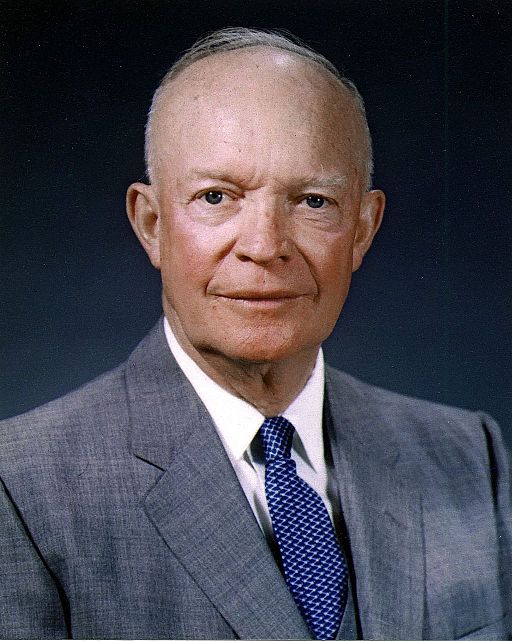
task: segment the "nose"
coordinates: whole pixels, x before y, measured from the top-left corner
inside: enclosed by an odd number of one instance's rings
[[[289,223],[285,209],[274,203],[258,207],[252,206],[250,210],[246,210],[241,216],[237,239],[234,249],[236,257],[243,262],[251,261],[257,264],[265,265],[279,260],[287,261],[291,254],[293,243],[289,235]]]

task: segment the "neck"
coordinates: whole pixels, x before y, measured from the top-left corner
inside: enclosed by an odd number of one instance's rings
[[[275,416],[284,412],[303,389],[314,367],[318,353],[318,347],[305,350],[288,358],[273,362],[253,362],[230,358],[224,354],[210,349],[198,349],[191,343],[178,320],[170,313],[167,319],[179,344],[187,354],[208,376],[227,391],[251,404],[266,417]]]

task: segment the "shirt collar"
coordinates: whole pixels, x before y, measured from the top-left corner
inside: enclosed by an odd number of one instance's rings
[[[265,418],[254,406],[227,391],[210,378],[180,346],[166,318],[164,318],[164,330],[168,345],[176,361],[202,401],[211,416],[224,445],[236,459],[241,459],[253,440]],[[313,370],[304,388],[282,415],[293,424],[299,439],[299,444],[294,439],[294,449],[312,467],[316,469],[318,462],[324,460],[322,426],[324,387],[324,362],[322,349],[320,347]]]

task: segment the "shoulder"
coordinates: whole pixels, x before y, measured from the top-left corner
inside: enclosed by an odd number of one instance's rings
[[[352,415],[361,428],[371,430],[375,438],[397,442],[403,454],[408,453],[412,458],[420,450],[432,457],[443,459],[448,468],[452,464],[460,465],[460,457],[465,454],[473,459],[489,452],[501,452],[503,448],[501,433],[494,420],[484,412],[467,410],[401,394],[368,384],[328,366],[326,372],[327,393],[332,411]]]
[[[126,442],[126,434],[129,423],[129,397],[127,380],[132,369],[141,362],[145,362],[144,373],[136,383],[142,384],[145,378],[151,378],[152,370],[158,369],[167,351],[161,321],[144,337],[124,363],[65,395],[18,416],[0,421],[0,473],[12,463],[18,466],[23,458],[43,458],[59,460],[69,455],[79,458],[82,453],[101,456],[101,450],[113,449],[115,442]]]
[[[391,473],[396,483],[409,491],[420,488],[423,507],[434,521],[447,521],[459,518],[461,523],[466,523],[468,510],[474,510],[475,518],[492,525],[497,514],[499,528],[505,528],[508,541],[509,534],[501,519],[510,520],[510,470],[509,455],[498,426],[488,414],[448,406],[403,395],[364,383],[346,374],[326,368],[326,392],[333,430],[333,443],[357,468],[361,467],[370,476]],[[458,504],[460,511],[453,509]]]
[[[18,469],[27,461],[45,458],[54,458],[57,453],[63,455],[67,452],[79,453],[80,449],[94,447],[95,442],[108,442],[112,433],[123,420],[123,415],[127,415],[127,409],[124,372],[125,366],[121,365],[63,396],[18,416],[0,421],[0,473],[14,464]],[[96,434],[100,429],[102,433],[101,440]]]
[[[354,377],[329,366],[326,366],[326,382],[329,393],[343,402],[344,398],[359,405],[380,416],[384,415],[393,418],[397,421],[404,420],[429,423],[434,422],[450,423],[457,422],[468,423],[479,422],[486,417],[485,413],[451,406],[402,394],[366,383]]]
[[[135,348],[126,361],[116,368],[103,374],[72,392],[21,415],[0,421],[0,479],[9,486],[33,484],[42,487],[50,485],[61,486],[87,469],[91,478],[95,475],[107,478],[109,473],[116,474],[124,467],[129,468],[133,458],[131,454],[133,418],[134,411],[145,426],[147,418],[162,411],[163,404],[174,409],[179,406],[175,391],[182,382],[164,336],[163,324],[160,320]]]

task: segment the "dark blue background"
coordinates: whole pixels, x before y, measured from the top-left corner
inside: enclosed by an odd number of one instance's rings
[[[2,3],[2,36],[5,46],[2,86],[1,335],[0,416],[13,415],[61,394],[120,362],[160,315],[159,280],[133,236],[124,213],[124,194],[129,182],[143,178],[143,126],[152,91],[176,55],[206,31],[228,25],[289,29],[330,58],[356,83],[365,97],[376,151],[375,185],[387,191],[388,203],[386,221],[360,272],[355,275],[352,291],[336,330],[325,346],[328,361],[368,381],[409,394],[461,406],[486,409],[499,419],[512,443],[511,234],[511,11],[507,2],[288,1],[227,2],[183,1]]]

